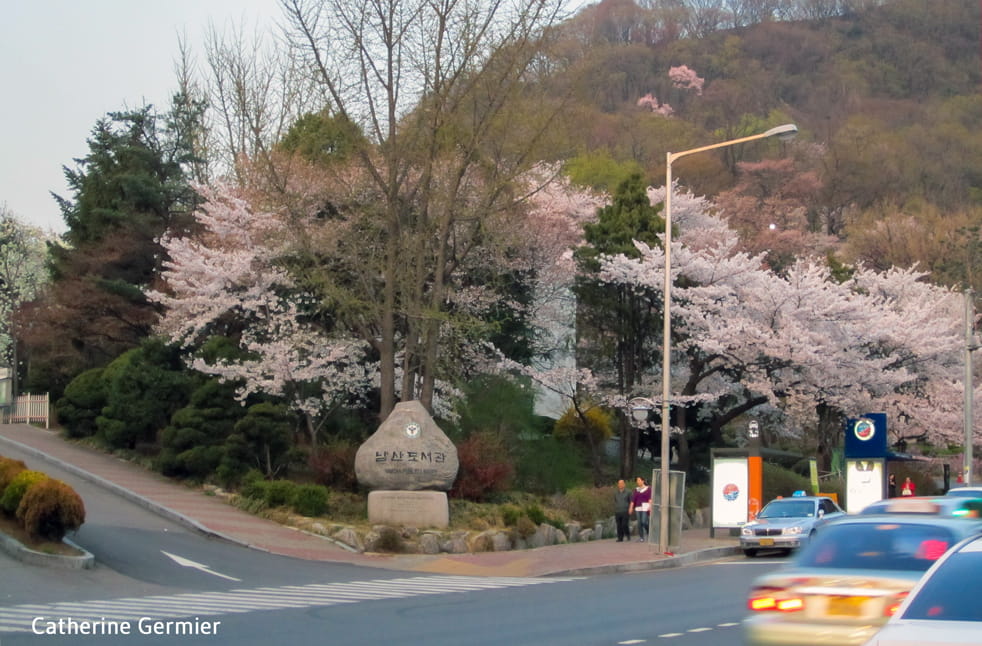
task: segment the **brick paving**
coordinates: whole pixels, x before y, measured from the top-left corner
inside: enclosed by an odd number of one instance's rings
[[[126,461],[62,439],[57,432],[24,425],[0,425],[0,455],[5,444],[62,467],[85,479],[111,489],[150,510],[204,533],[275,554],[310,560],[344,563],[405,571],[478,576],[537,576],[567,574],[589,574],[619,571],[637,571],[678,565],[737,553],[737,538],[717,532],[715,538],[707,528],[684,530],[680,548],[674,557],[658,553],[652,543],[618,542],[612,539],[521,550],[472,554],[410,555],[369,554],[353,552],[326,538],[284,526],[248,513],[211,496]]]

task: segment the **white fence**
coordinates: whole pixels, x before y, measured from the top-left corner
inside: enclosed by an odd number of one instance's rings
[[[18,395],[14,400],[13,404],[4,408],[4,423],[43,423],[45,428],[49,428],[49,393],[37,394],[28,393],[24,395]]]

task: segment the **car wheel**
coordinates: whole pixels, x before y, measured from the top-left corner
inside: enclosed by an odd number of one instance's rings
[[[752,549],[744,549],[744,553],[747,557],[752,558],[756,556],[758,552],[758,549],[754,549],[750,548]]]

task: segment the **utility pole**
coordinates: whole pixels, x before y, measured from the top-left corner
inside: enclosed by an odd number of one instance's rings
[[[974,435],[974,415],[973,411],[974,397],[974,384],[972,360],[972,353],[977,347],[974,340],[974,311],[973,290],[969,287],[965,292],[965,340],[964,379],[964,451],[963,480],[965,487],[972,484],[973,443]]]

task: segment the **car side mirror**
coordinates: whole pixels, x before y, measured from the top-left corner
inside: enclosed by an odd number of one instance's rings
[[[825,510],[823,509],[819,509],[818,512],[818,518],[822,518],[824,515],[825,514]]]

